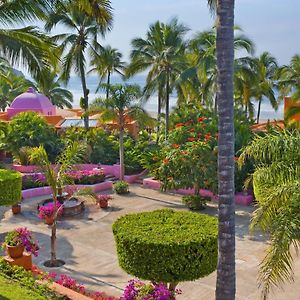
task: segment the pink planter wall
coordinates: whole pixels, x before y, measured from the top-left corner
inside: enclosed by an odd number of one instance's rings
[[[41,196],[53,194],[50,187],[39,187],[41,188],[36,188],[25,190],[22,191],[22,198],[25,199]],[[75,185],[76,189],[85,188],[87,187],[92,189],[94,192],[98,192],[113,188],[112,187],[112,182],[110,181],[107,181],[93,185]],[[67,189],[70,188],[71,190],[73,186],[67,186],[66,190]]]
[[[253,195],[245,195],[242,193],[236,193],[235,198],[235,203],[241,205],[248,206],[252,203],[253,199]],[[149,188],[159,190],[161,187],[161,183],[157,180],[152,179],[154,178],[147,178],[143,180],[143,185],[145,188]],[[200,195],[204,197],[210,197],[212,200],[217,201],[217,196],[212,192],[208,190],[202,189],[200,191]],[[180,189],[173,191],[175,192],[184,195],[190,195],[194,194],[194,189],[189,188],[191,189]]]

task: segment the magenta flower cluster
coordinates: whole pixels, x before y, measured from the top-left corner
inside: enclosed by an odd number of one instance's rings
[[[63,274],[59,275],[57,273],[53,272],[44,272],[34,265],[33,264],[32,270],[31,270],[34,276],[35,276],[39,279],[51,281],[73,290],[89,297],[94,300],[118,300],[117,298],[113,297],[108,297],[102,292],[91,292],[87,291],[85,287],[81,284],[80,284],[74,279],[69,276]]]
[[[97,195],[97,202],[104,201],[108,201],[113,199],[112,196],[104,194],[100,194],[102,195]]]
[[[74,181],[75,184],[93,184],[97,183],[102,182],[105,180],[105,175],[103,170],[101,169],[95,169],[91,170],[77,170],[71,171],[67,173],[67,177]]]
[[[42,173],[32,173],[30,174],[26,174],[22,176],[22,188],[23,190],[31,188],[40,187],[47,185],[47,183],[45,175]]]
[[[167,286],[164,283],[154,284],[151,283],[147,284],[137,280],[130,280],[128,283],[120,300],[135,300],[139,299],[144,300],[174,300],[175,298],[175,294],[180,294],[181,292],[180,290],[176,290],[175,293],[169,290]]]
[[[5,238],[5,243],[2,244],[3,249],[6,245],[11,246],[23,245],[26,251],[30,253],[35,256],[38,256],[38,252],[39,248],[38,241],[35,240],[32,234],[32,232],[25,227],[19,227],[8,233],[6,237]]]
[[[56,201],[56,205],[53,202],[51,202],[47,204],[39,207],[39,213],[38,215],[40,219],[44,219],[46,216],[49,217],[53,216],[54,215],[55,207],[56,206],[56,210],[58,211],[58,216],[62,215],[63,211],[63,208],[61,203],[57,202]]]

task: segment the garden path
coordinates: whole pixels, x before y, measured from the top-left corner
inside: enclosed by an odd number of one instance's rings
[[[143,188],[138,185],[130,185],[131,193],[125,196],[116,195],[110,203],[111,207],[104,211],[89,205],[83,216],[65,220],[58,221],[58,238],[57,245],[58,258],[65,260],[66,264],[62,267],[51,271],[70,275],[91,289],[103,291],[115,296],[120,296],[123,288],[131,277],[119,268],[111,227],[113,223],[119,216],[133,212],[147,211],[164,208],[171,208],[181,210],[187,210],[181,203],[181,196]],[[237,283],[237,300],[260,300],[256,279],[259,262],[263,256],[267,245],[263,237],[258,234],[251,237],[248,232],[248,227],[253,207],[236,206],[236,233],[237,251],[236,255]],[[39,257],[33,259],[35,264],[44,269],[42,263],[50,257],[50,227],[44,224],[37,218],[36,209],[37,204],[46,197],[27,199],[22,205],[22,214],[13,217],[9,208],[0,210],[0,242],[2,242],[6,232],[18,226],[26,226],[34,231],[41,244],[41,249]],[[177,300],[210,300],[214,299],[216,272],[207,277],[193,282],[182,283],[179,287],[183,290],[183,294]],[[271,300],[300,299],[300,261],[296,260],[295,272],[296,278],[292,285],[286,284],[284,291],[278,290],[271,296]],[[212,215],[217,215],[217,203],[209,203],[207,209],[203,212]],[[1,221],[1,211],[4,213]]]

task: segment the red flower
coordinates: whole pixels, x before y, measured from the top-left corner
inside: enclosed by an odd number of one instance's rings
[[[194,137],[190,137],[186,140],[191,141],[195,141],[197,139]]]
[[[190,132],[194,132],[195,130],[195,128],[192,128],[188,131]]]
[[[184,124],[183,123],[179,123],[175,125],[176,128],[184,126]]]
[[[206,140],[208,140],[212,138],[212,136],[208,134],[205,134],[204,136]]]
[[[203,122],[205,118],[203,117],[201,117],[196,120],[199,122]]]
[[[189,125],[193,123],[191,119],[189,122],[188,120],[185,124],[185,125]]]
[[[172,147],[175,149],[177,149],[181,146],[178,144],[173,144]]]

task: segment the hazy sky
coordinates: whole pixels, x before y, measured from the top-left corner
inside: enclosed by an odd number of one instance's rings
[[[271,52],[278,60],[282,64],[287,64],[293,55],[300,52],[300,18],[299,14],[300,10],[300,0],[236,0],[235,15],[236,24],[242,27],[245,34],[253,40],[256,46],[256,54],[266,51]],[[112,0],[112,5],[114,9],[114,26],[112,31],[106,35],[106,40],[102,44],[108,44],[120,50],[124,55],[124,59],[127,60],[130,50],[130,41],[135,37],[144,37],[149,25],[157,20],[164,22],[169,21],[172,17],[177,16],[180,21],[189,26],[191,30],[190,34],[200,31],[208,29],[212,26],[214,21],[210,14],[205,0]]]

